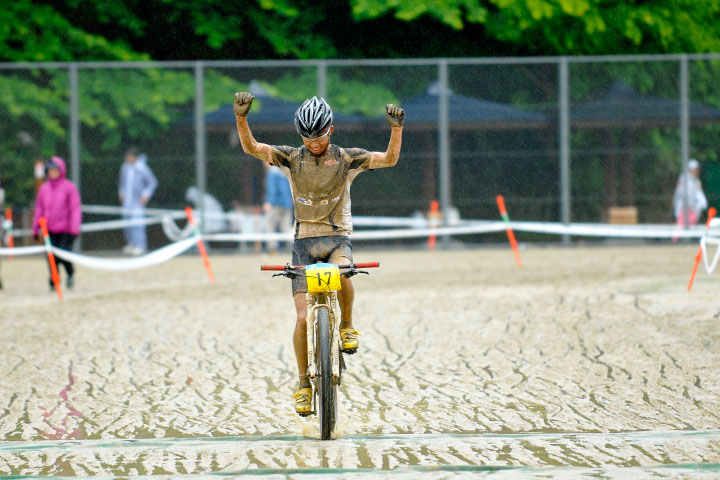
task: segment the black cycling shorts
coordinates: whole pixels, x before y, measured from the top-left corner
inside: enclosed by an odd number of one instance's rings
[[[345,236],[323,236],[325,237],[304,238],[294,240],[292,251],[292,265],[308,265],[320,262],[334,263],[340,265],[345,265],[353,263],[352,258],[352,246],[349,238]],[[305,276],[301,276],[292,279],[292,291],[293,295],[297,293],[307,293],[307,284]]]

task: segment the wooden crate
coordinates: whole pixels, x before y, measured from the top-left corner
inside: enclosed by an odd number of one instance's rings
[[[625,207],[609,207],[608,212],[608,219],[609,223],[614,224],[637,224],[638,215],[637,208],[633,206],[627,206]]]

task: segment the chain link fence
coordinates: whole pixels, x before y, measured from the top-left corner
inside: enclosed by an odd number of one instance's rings
[[[57,154],[68,161],[70,178],[79,186],[84,205],[118,205],[118,175],[127,148],[134,145],[144,152],[160,184],[149,206],[176,210],[188,204],[188,189],[194,186],[218,199],[224,211],[255,212],[262,204],[265,171],[260,161],[244,154],[239,144],[231,102],[235,91],[249,90],[257,97],[248,119],[255,138],[263,143],[300,145],[293,123],[293,112],[304,99],[316,94],[325,97],[336,112],[334,144],[384,152],[390,131],[384,117],[384,104],[395,102],[407,110],[401,157],[396,168],[363,174],[353,183],[353,213],[357,215],[426,216],[431,201],[439,200],[444,218],[498,219],[495,195],[504,195],[512,219],[555,222],[612,222],[673,223],[672,199],[677,180],[690,157],[701,161],[701,177],[710,206],[718,203],[720,175],[717,140],[720,129],[720,88],[715,80],[720,69],[720,55],[667,55],[662,56],[469,59],[102,63],[0,64],[0,83],[7,97],[0,103],[0,173],[5,179],[6,201],[17,214],[16,228],[27,224],[38,182],[34,177],[35,164]],[[120,231],[87,234],[84,248],[119,248],[123,243]],[[159,227],[150,227],[151,246],[165,241]],[[85,222],[101,219],[95,214],[85,214]]]

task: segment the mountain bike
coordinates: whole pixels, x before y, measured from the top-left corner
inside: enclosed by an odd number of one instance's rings
[[[321,440],[331,439],[337,418],[337,388],[341,383],[341,375],[346,368],[342,353],[339,331],[340,319],[340,310],[338,306],[337,293],[341,288],[340,278],[370,273],[359,269],[380,267],[378,261],[345,265],[339,265],[327,263],[318,263],[304,266],[278,265],[261,265],[262,271],[282,271],[272,277],[281,276],[292,278],[305,276],[308,285],[307,302],[307,331],[308,375],[313,387],[313,407],[306,415],[317,414],[320,420]]]

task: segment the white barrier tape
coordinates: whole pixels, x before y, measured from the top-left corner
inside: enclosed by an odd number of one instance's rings
[[[713,272],[720,258],[720,218],[713,218],[710,222],[704,236],[701,238],[700,243],[705,268],[707,273],[709,274]],[[716,249],[712,262],[708,263],[708,253],[707,246],[710,245],[714,245]]]
[[[603,236],[637,238],[700,238],[704,233],[703,225],[691,226],[689,230],[679,229],[673,224],[627,224],[577,223],[564,224],[555,222],[523,222],[511,221],[506,225],[514,230],[527,232],[582,236]],[[391,227],[430,228],[428,219],[420,217],[353,216],[353,225],[357,227]],[[122,214],[124,207],[114,206],[89,205],[83,206],[83,210],[92,213]],[[175,218],[184,217],[184,211],[169,209],[146,209],[147,215],[171,215]],[[258,214],[245,214],[236,212],[216,213],[207,212],[206,217],[211,218],[241,219],[245,216]],[[464,221],[458,226],[495,224],[495,221]],[[431,235],[431,233],[423,235],[412,235],[408,233],[408,238]],[[253,236],[250,240],[256,241],[266,239]]]
[[[178,241],[192,235],[193,231],[193,226],[188,222],[185,227],[181,230],[177,225],[175,221],[169,216],[162,216],[162,225],[163,231],[168,238],[172,241]]]
[[[428,220],[423,217],[403,217],[381,216],[353,216],[353,224],[358,227],[400,227],[419,228],[428,227]],[[120,206],[98,205],[83,205],[83,213],[89,213],[115,215],[122,215],[127,209]],[[247,216],[261,216],[260,214],[229,211],[221,213],[205,212],[205,216],[209,219],[216,219],[221,218],[231,222],[236,222],[241,221]],[[148,215],[162,216],[163,217],[169,215],[173,218],[185,218],[184,210],[170,209],[147,208],[144,212]],[[171,240],[177,240],[170,236]],[[200,217],[197,213],[195,217]]]
[[[428,227],[428,220],[422,217],[390,217],[368,216],[353,216],[353,225],[361,227],[397,227],[420,228]]]
[[[124,220],[115,220],[96,222],[85,223],[81,225],[80,230],[83,233],[116,230],[122,229],[133,226],[148,225],[159,223],[163,220],[158,217],[147,217],[143,218],[140,218]],[[29,237],[33,235],[32,229],[22,229],[20,230],[14,230],[12,235],[16,238],[21,237]]]
[[[0,248],[0,257],[5,256],[15,256],[32,255],[40,253],[45,253],[46,250],[44,246],[37,245],[39,246],[18,247],[12,248]]]
[[[503,231],[507,228],[503,222],[487,222],[487,224],[482,224],[463,226],[414,229],[403,229],[372,231],[361,231],[355,232],[351,235],[351,239],[356,240],[377,240],[390,239],[413,238],[420,238],[432,236],[443,236],[472,234],[491,233]]]
[[[126,213],[131,214],[135,209],[131,207],[127,207],[107,205],[87,205],[83,204],[81,208],[84,214],[85,213],[116,215],[120,216]],[[168,215],[180,217],[185,217],[184,210],[174,209],[144,208],[144,212],[146,215],[157,216],[161,216]]]
[[[293,241],[292,233],[219,233],[215,234],[206,234],[202,235],[203,240],[207,241],[226,242],[245,242],[268,241]]]
[[[466,221],[454,226],[431,228],[427,219],[420,217],[399,217],[357,216],[353,218],[354,226],[361,227],[366,226],[385,227],[402,226],[411,228],[405,229],[355,232],[352,237],[359,240],[370,239],[375,240],[405,238],[419,238],[433,235],[442,236],[497,232],[510,228],[516,231],[560,235],[590,236],[629,238],[701,238],[705,232],[702,226],[693,226],[686,230],[669,224],[661,225],[645,224],[626,225],[591,223],[520,222],[516,221],[507,222],[476,220]],[[146,214],[159,216],[124,220],[115,220],[85,224],[81,228],[82,233],[124,228],[135,225],[146,225],[161,223],[165,234],[171,241],[178,241],[188,237],[192,232],[188,225],[182,230],[171,220],[185,217],[185,211],[169,209],[145,209]],[[228,241],[235,242],[281,240],[289,240],[289,234],[251,233],[221,233],[206,235],[209,241]],[[259,214],[245,214],[238,212],[216,213],[206,212],[207,219],[224,218],[239,224],[247,217],[259,217]],[[83,211],[88,213],[121,214],[128,209],[119,206],[83,205]],[[26,229],[13,231],[15,237],[31,236],[32,232]]]
[[[523,232],[562,235],[628,238],[702,238],[704,230],[696,225],[688,230],[679,229],[673,225],[622,225],[600,224],[570,224],[531,222],[472,221],[455,227],[421,228],[354,232],[353,238],[362,239],[378,239],[417,238],[435,235],[440,236],[498,232],[510,228],[518,232]],[[119,229],[131,225],[162,223],[164,232],[172,242],[188,237],[189,228],[180,229],[175,224],[174,228],[164,217],[127,220],[119,220],[104,222],[95,222],[83,225],[81,229],[84,232],[101,231],[113,228]],[[221,233],[206,235],[209,241],[258,241],[285,240],[290,237],[284,234],[264,233]],[[13,232],[15,238],[32,235],[31,230],[17,230]]]
[[[185,218],[184,211],[182,215],[176,214],[124,220],[114,220],[85,223],[81,225],[81,233],[116,230],[139,225],[151,225],[160,223],[167,238],[172,241],[177,241],[188,237],[192,232],[187,226],[181,230],[172,219]],[[408,218],[400,217],[396,218],[388,217],[361,217],[352,219],[355,227],[365,226],[386,227],[403,227],[418,228],[427,227],[427,221],[423,219]],[[21,229],[12,232],[15,238],[32,236],[32,229]],[[242,220],[245,215],[236,213],[228,213],[222,217],[234,220]],[[221,216],[217,214],[207,214],[208,219]]]
[[[81,226],[81,232],[92,232],[114,230],[135,226],[156,224],[161,222],[161,218],[155,217],[146,217],[144,218],[139,218],[124,220],[113,220],[107,221],[86,223]]]
[[[131,258],[112,259],[86,256],[65,250],[60,249],[56,247],[52,247],[52,251],[54,255],[65,260],[90,268],[102,270],[119,271],[131,270],[144,268],[161,263],[181,254],[195,245],[198,241],[198,237],[192,237],[166,246],[142,256]]]
[[[580,236],[590,236],[632,238],[693,238],[702,237],[704,230],[697,228],[690,230],[679,230],[673,225],[621,225],[599,224],[570,224],[531,222],[475,221],[469,224],[450,227],[364,231],[355,231],[350,238],[357,240],[378,240],[408,238],[420,238],[432,236],[462,235],[501,232],[508,228],[522,232]],[[202,236],[209,241],[221,241],[236,242],[278,240],[285,241],[292,240],[291,234],[233,233],[206,235]]]
[[[714,238],[703,237],[700,242],[702,251],[703,260],[706,272],[709,274],[713,272],[720,258],[720,239]],[[707,245],[711,244],[716,246],[716,250],[712,262],[708,263],[708,256]]]
[[[635,238],[700,238],[704,233],[704,226],[700,225],[692,226],[687,230],[678,228],[672,224],[627,224],[577,223],[564,224],[555,222],[524,222],[510,221],[506,226],[518,231],[564,235],[587,236],[601,236]],[[361,227],[391,227],[430,228],[428,219],[421,217],[393,217],[371,216],[354,216],[353,221],[354,226]],[[122,214],[125,209],[119,206],[89,205],[83,205],[83,211],[90,213]],[[174,218],[184,218],[185,214],[182,210],[168,209],[146,209],[147,215],[170,215]],[[206,217],[211,218],[241,219],[245,216],[257,214],[246,214],[235,212],[229,212],[220,214],[207,212]],[[475,221],[471,220],[463,222],[457,226],[480,225],[493,225],[499,222],[479,220]],[[253,236],[252,241],[270,239]],[[408,238],[420,236],[428,236],[432,234],[418,235],[412,235],[408,234]],[[241,235],[232,233],[228,235]]]
[[[679,229],[674,225],[635,224],[631,225],[601,224],[590,224],[574,223],[566,224],[550,222],[525,222],[511,221],[503,224],[516,231],[551,234],[581,236],[596,236],[630,238],[701,238],[705,231],[704,226],[694,226],[687,230]],[[496,222],[482,222],[487,224]]]
[[[404,229],[369,231],[356,231],[351,234],[351,240],[378,240],[404,238],[420,238],[435,235],[439,236],[448,235],[472,234],[498,232],[506,229],[505,223],[499,222],[488,222],[490,225],[474,225],[454,227],[441,227],[434,229]],[[274,233],[264,234],[260,233],[242,234],[237,234],[229,233],[227,234],[219,234],[203,235],[203,239],[210,241],[243,242],[256,241],[293,241],[292,233]]]
[[[415,228],[428,226],[428,220],[422,217],[358,216],[354,216],[353,221],[354,225],[358,226],[397,227],[403,226]],[[131,210],[121,206],[101,205],[83,205],[82,208],[83,213],[105,214],[112,215],[121,215],[125,212]],[[164,216],[169,215],[175,218],[185,218],[184,210],[172,209],[146,208],[144,214],[154,216]],[[212,219],[223,218],[229,221],[241,219],[245,216],[250,215],[260,215],[232,211],[220,213],[205,212],[205,216]]]
[[[136,209],[129,207],[97,205],[83,205],[82,208],[83,213],[103,214],[112,215],[122,215],[126,213],[132,213]],[[172,209],[146,208],[142,211],[146,215],[160,217],[169,216],[176,219],[181,218],[186,218],[185,210]],[[248,214],[232,211],[219,213],[206,211],[203,215],[209,219],[225,219],[230,220],[240,218]],[[194,208],[197,218],[200,209]]]

